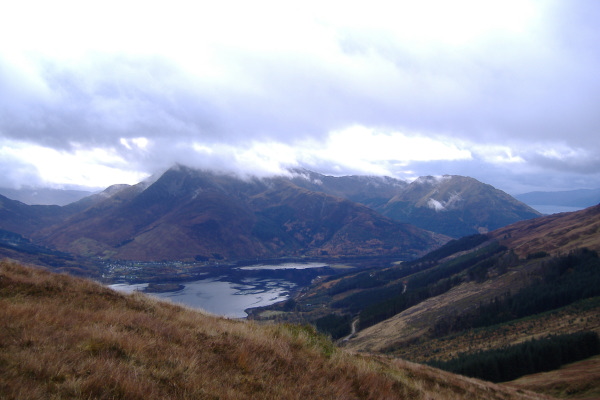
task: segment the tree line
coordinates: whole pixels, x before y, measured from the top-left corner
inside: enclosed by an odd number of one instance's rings
[[[398,313],[427,299],[444,293],[465,281],[471,279],[483,280],[487,278],[489,269],[500,265],[504,266],[503,271],[507,270],[507,263],[512,264],[517,260],[514,254],[496,242],[485,247],[412,275],[406,280],[406,290],[404,290],[404,283],[398,283],[381,288],[368,290],[354,294],[334,304],[334,306],[348,307],[352,310],[359,309],[360,328],[363,329],[389,318]]]
[[[542,262],[538,278],[530,285],[513,294],[509,292],[493,299],[489,303],[482,304],[475,310],[466,314],[448,316],[437,321],[431,331],[433,337],[440,337],[452,333],[474,328],[486,327],[560,308],[571,304],[575,302],[600,295],[600,258],[596,252],[583,248],[564,256],[556,257]]]
[[[600,353],[600,338],[596,332],[580,332],[572,334],[550,336],[540,339],[534,339],[520,344],[492,350],[482,351],[472,354],[463,354],[449,361],[431,361],[430,365],[450,372],[494,382],[503,382],[513,380],[525,375],[557,369],[564,365],[591,357]]]

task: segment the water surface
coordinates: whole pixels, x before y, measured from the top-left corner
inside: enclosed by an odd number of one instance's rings
[[[288,299],[291,291],[307,285],[321,273],[331,273],[332,269],[322,263],[285,263],[281,264],[262,264],[219,270],[219,275],[187,282],[176,282],[184,287],[178,290],[147,294],[192,307],[202,309],[211,313],[233,318],[243,318],[247,316],[245,309],[266,306]],[[117,283],[109,286],[113,289],[124,292],[143,291],[148,287],[148,283]]]

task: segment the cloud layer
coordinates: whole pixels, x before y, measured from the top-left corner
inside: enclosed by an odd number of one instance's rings
[[[359,6],[346,2],[297,3],[224,1],[214,5],[179,2],[160,5],[144,2],[108,2],[95,6],[71,1],[20,3],[0,16],[0,168],[4,172],[0,185],[53,183],[104,186],[116,179],[133,181],[178,162],[202,167],[261,174],[276,173],[289,166],[303,165],[328,173],[365,173],[412,177],[423,174],[463,173],[514,192],[537,188],[600,187],[600,113],[596,112],[600,99],[600,26],[600,6],[593,0],[572,2],[556,1],[449,2],[428,0],[421,2],[374,2]]]

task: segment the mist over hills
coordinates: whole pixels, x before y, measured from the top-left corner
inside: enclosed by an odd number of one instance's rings
[[[470,178],[458,176],[422,177],[411,183],[388,177],[354,176],[332,177],[305,170],[292,170],[291,175],[266,178],[241,178],[231,175],[194,169],[179,165],[152,179],[135,185],[116,185],[65,206],[30,206],[3,197],[1,228],[28,236],[40,244],[78,255],[131,260],[195,260],[250,259],[289,256],[295,257],[310,256],[393,256],[402,259],[412,259],[434,249],[453,237],[482,232],[540,214],[501,191]]]
[[[425,229],[431,229],[436,226],[436,232],[442,232],[454,237],[460,237],[475,233],[484,233],[514,222],[539,216],[538,212],[518,201],[502,191],[469,177],[444,175],[438,178],[427,177],[417,179],[405,191],[389,201],[381,211],[385,215],[398,220],[404,219],[408,222]]]
[[[133,185],[116,185],[66,206],[31,206],[0,196],[0,238],[26,250],[55,256],[48,265],[54,268],[57,261],[77,263],[69,254],[110,259],[215,261],[270,257],[297,257],[388,256],[405,262],[317,280],[292,301],[253,311],[250,318],[310,323],[336,338],[351,334],[344,343],[352,350],[384,353],[423,362],[437,358],[448,361],[459,352],[475,352],[495,346],[499,348],[544,335],[600,332],[598,256],[600,249],[600,205],[577,212],[522,219],[531,209],[500,191],[471,178],[457,176],[423,177],[411,183],[385,178],[363,177],[330,177],[298,170],[291,177],[245,178],[176,166],[154,180]],[[385,210],[403,210],[408,216],[443,217],[448,221],[471,221],[464,225],[480,233],[456,239],[382,216]],[[518,221],[489,232],[489,227],[512,218]],[[439,218],[428,223],[444,228]],[[472,333],[483,325],[486,333]]]
[[[411,258],[430,250],[449,240],[443,236],[390,220],[367,207],[341,198],[301,188],[282,178],[244,180],[236,177],[178,166],[169,170],[154,182],[115,188],[95,199],[89,208],[34,234],[35,238],[64,251],[82,254],[122,259],[152,260],[175,259],[179,260],[242,259],[284,256],[394,255],[403,258]]]
[[[8,188],[0,187],[0,194],[14,200],[22,202],[29,205],[55,205],[62,206],[67,205],[93,194],[91,191],[44,188],[23,187],[19,189]]]

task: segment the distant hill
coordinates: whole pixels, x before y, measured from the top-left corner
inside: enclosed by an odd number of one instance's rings
[[[460,237],[476,233],[484,233],[515,222],[538,217],[540,213],[493,186],[482,183],[473,178],[454,175],[445,175],[441,177],[421,177],[414,181],[404,190],[381,207],[377,208],[382,214],[394,219],[403,221],[425,229],[432,230],[454,237]]]
[[[61,221],[65,218],[70,215],[70,211],[60,206],[38,205],[31,206],[16,200],[13,200],[4,196],[0,195],[0,229],[16,232],[20,234],[29,235],[45,227]]]
[[[288,256],[392,256],[407,260],[422,255],[454,237],[489,231],[516,221],[539,216],[537,212],[503,192],[472,178],[458,176],[422,177],[410,183],[388,177],[358,176],[332,177],[305,170],[294,170],[287,176],[241,179],[234,176],[178,166],[151,180],[134,185],[117,185],[64,206],[31,206],[6,198],[0,198],[6,205],[0,212],[0,228],[26,236],[42,245],[79,255],[109,258],[146,260],[196,260],[249,259]]]
[[[580,211],[565,213],[554,214],[533,220],[523,221],[504,227],[490,233],[490,237],[494,238],[521,256],[543,251],[554,255],[567,253],[573,250],[584,247],[600,252],[600,204]]]
[[[60,250],[82,255],[139,260],[195,260],[246,259],[288,256],[392,256],[408,259],[424,254],[446,242],[450,238],[389,219],[369,208],[342,198],[301,188],[284,178],[246,179],[179,166],[169,170],[153,183],[111,188],[91,199],[82,199],[88,208],[74,213],[72,207],[81,208],[77,203],[67,206],[72,214],[62,222],[36,232],[33,237]]]
[[[385,204],[391,199],[400,193],[409,186],[409,182],[385,176],[362,176],[358,175],[337,177],[325,175],[304,169],[293,169],[291,180],[294,184],[316,192],[322,192],[363,204],[375,209]]]
[[[542,211],[548,209],[550,205],[557,208],[564,207],[569,207],[582,209],[585,208],[600,204],[600,189],[578,189],[578,190],[546,192],[540,191],[524,193],[524,194],[515,195],[515,198],[533,207]]]
[[[373,356],[353,355],[337,348],[324,336],[317,333],[312,327],[287,324],[265,325],[216,317],[168,303],[163,303],[140,294],[124,295],[92,282],[0,261],[0,397],[7,400],[20,399],[78,398],[95,399],[313,399],[478,399],[531,400],[548,398],[534,393],[470,379],[414,363]]]
[[[347,177],[331,177],[304,170],[293,170],[294,176],[292,181],[296,184],[310,189],[340,196],[366,205],[386,216],[395,220],[411,224],[421,228],[457,238],[477,233],[484,233],[518,221],[541,216],[539,212],[504,192],[470,177],[447,175],[437,177],[429,176],[421,177],[410,183],[388,177],[351,176]]]
[[[93,194],[93,193],[89,191],[58,189],[24,187],[19,189],[5,188],[0,188],[0,194],[14,200],[16,200],[29,205],[54,205],[63,206],[74,202]]]

